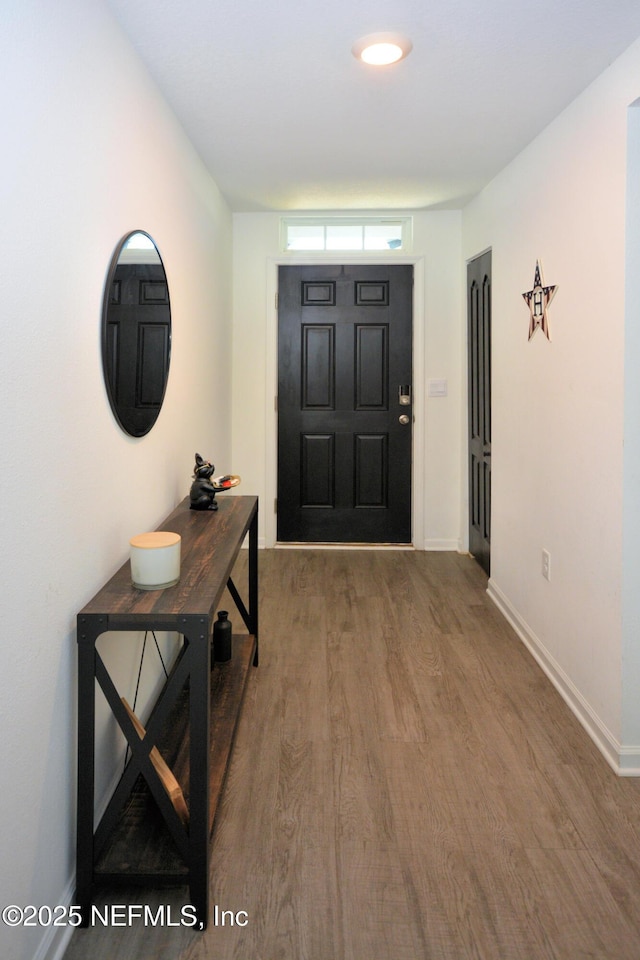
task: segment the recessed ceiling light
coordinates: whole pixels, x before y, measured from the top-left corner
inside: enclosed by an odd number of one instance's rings
[[[356,58],[372,65],[383,66],[397,62],[407,56],[412,48],[411,41],[396,34],[386,33],[379,33],[366,36],[357,41],[352,48],[352,52]]]

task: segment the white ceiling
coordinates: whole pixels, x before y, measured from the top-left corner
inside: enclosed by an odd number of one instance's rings
[[[278,0],[277,4],[254,0],[108,0],[233,210],[361,210],[459,206],[493,177],[640,34],[640,0]],[[351,45],[363,35],[382,31],[398,32],[411,38],[414,50],[406,60],[381,70],[359,63],[351,54]]]

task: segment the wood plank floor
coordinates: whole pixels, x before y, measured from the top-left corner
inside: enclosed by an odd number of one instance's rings
[[[153,960],[637,960],[640,956],[640,780],[617,778],[486,595],[486,578],[474,560],[453,554],[371,551],[261,551],[261,661],[250,682],[213,839],[211,901],[221,911],[247,911],[247,925],[211,924],[204,934],[174,926],[133,925],[76,931],[64,960]],[[182,889],[112,891],[97,903],[169,904],[174,922],[189,895]]]

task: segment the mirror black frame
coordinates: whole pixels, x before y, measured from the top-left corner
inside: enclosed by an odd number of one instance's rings
[[[166,272],[156,242],[143,230],[132,230],[124,236],[115,249],[109,268],[104,292],[102,318],[102,362],[105,386],[113,414],[123,431],[132,437],[142,437],[150,431],[158,418],[166,392],[171,354],[171,310]],[[155,252],[153,259],[143,256],[140,262],[122,256],[133,236],[147,237]]]

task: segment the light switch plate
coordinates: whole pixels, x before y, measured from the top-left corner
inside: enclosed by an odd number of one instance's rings
[[[448,383],[446,379],[428,379],[428,397],[446,397],[448,394]]]

